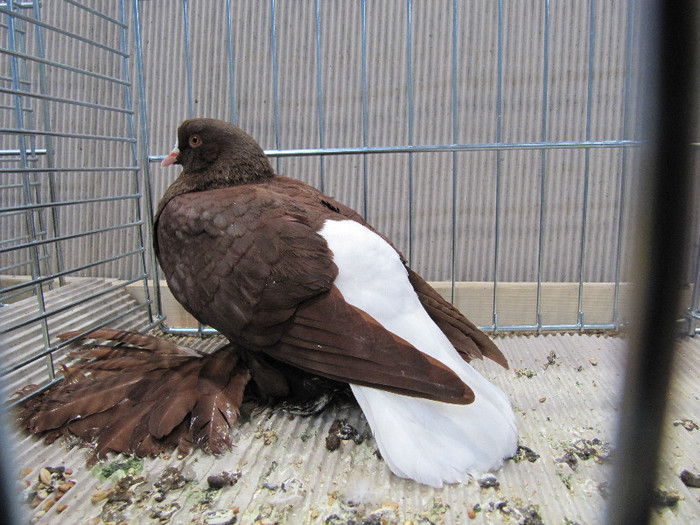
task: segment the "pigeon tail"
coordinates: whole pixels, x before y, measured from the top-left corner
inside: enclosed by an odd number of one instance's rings
[[[475,393],[475,401],[468,405],[457,405],[401,395],[366,387],[351,385],[352,390],[372,429],[379,449],[388,466],[395,475],[439,488],[445,483],[465,482],[486,472],[500,468],[504,459],[515,455],[518,439],[514,416],[510,404],[502,392],[472,369],[459,377],[470,376],[466,380]],[[471,365],[463,363],[462,367],[467,370]]]
[[[439,488],[445,483],[454,483],[499,467],[504,459],[515,454],[518,440],[514,414],[508,399],[501,390],[489,382],[462,359],[445,335],[427,314],[409,281],[407,271],[396,251],[378,235],[355,221],[334,221],[328,220],[319,232],[326,240],[333,254],[333,260],[339,270],[335,283],[347,302],[369,314],[391,332],[403,338],[421,351],[448,366],[474,391],[475,401],[468,405],[455,405],[397,394],[352,384],[352,389],[372,429],[380,451],[391,470],[397,475]]]

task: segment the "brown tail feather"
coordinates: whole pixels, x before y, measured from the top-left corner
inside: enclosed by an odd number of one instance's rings
[[[83,336],[79,331],[61,334],[60,338],[114,342],[115,346],[94,343],[73,354],[79,358],[75,364],[63,368],[65,380],[47,391],[24,402],[19,409],[20,419],[31,432],[48,434],[54,438],[64,432],[95,443],[97,454],[103,456],[110,451],[140,455],[154,455],[174,447],[186,454],[194,443],[219,455],[233,445],[232,433],[250,374],[240,358],[240,350],[230,344],[211,354],[202,354],[150,335],[109,329],[101,329]],[[37,388],[33,386],[20,392],[25,395]]]
[[[66,340],[77,337],[81,340],[90,339],[110,341],[128,344],[134,347],[164,355],[201,356],[202,354],[194,350],[180,346],[170,341],[140,332],[118,330],[105,327],[86,333],[79,331],[71,331],[60,334],[58,338],[62,340]]]

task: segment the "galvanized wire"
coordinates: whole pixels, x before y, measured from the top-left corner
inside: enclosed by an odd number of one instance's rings
[[[146,327],[152,325],[143,229],[148,221],[142,219],[141,169],[133,117],[130,74],[130,30],[123,1],[102,11],[73,0],[64,1],[91,27],[107,29],[116,27],[115,38],[106,43],[70,28],[43,21],[40,2],[7,2],[0,4],[3,42],[0,53],[9,65],[9,74],[0,79],[0,95],[5,103],[0,110],[3,117],[0,133],[15,140],[18,147],[2,147],[0,175],[0,219],[2,226],[0,277],[0,338],[16,341],[21,334],[41,334],[40,341],[28,355],[9,358],[13,347],[3,348],[5,356],[1,377],[22,375],[46,387],[56,381],[55,356],[67,343],[57,342],[55,330],[69,315],[69,329],[94,329],[114,322]],[[130,307],[70,322],[70,313],[100,302],[105,304],[118,299],[127,287],[141,282],[144,301],[129,300]],[[118,263],[124,269],[91,292],[72,297],[71,284]],[[69,42],[73,53],[98,53],[105,70],[69,63],[70,58],[57,53],[57,41]],[[80,98],[86,89],[63,94],[61,82],[92,85],[92,91],[101,94],[106,86],[114,87],[114,96],[93,102]],[[111,237],[110,250],[81,257],[72,248],[67,258],[66,247],[87,247],[103,235]],[[111,113],[118,128],[108,134],[85,127],[82,121],[99,114],[98,120]],[[56,125],[67,107],[80,112],[70,126]],[[66,213],[80,208],[81,221],[68,227],[65,221]],[[118,220],[105,224],[102,218],[107,209],[123,212]],[[74,153],[84,150],[99,161],[90,166]]]
[[[325,94],[322,3],[313,0],[316,110],[309,118],[317,122],[319,147],[284,147],[280,84],[279,28],[282,14],[275,0],[270,0],[268,6],[273,128],[275,147],[264,152],[275,159],[279,170],[281,158],[319,157],[320,185],[322,190],[327,189],[325,157],[359,155],[362,161],[361,212],[368,220],[369,155],[407,154],[408,260],[413,263],[416,226],[414,175],[414,155],[424,153],[450,153],[452,157],[450,259],[451,296],[454,300],[457,275],[457,215],[459,208],[458,189],[460,174],[459,152],[494,152],[496,165],[492,286],[492,323],[481,327],[490,331],[617,330],[625,323],[620,310],[620,288],[624,263],[628,158],[629,148],[636,149],[643,143],[632,134],[630,119],[633,98],[632,59],[636,36],[633,29],[635,1],[629,0],[626,26],[617,29],[626,32],[624,99],[625,122],[621,137],[595,137],[592,127],[593,112],[600,110],[594,104],[596,73],[596,42],[605,36],[597,32],[598,3],[593,0],[587,6],[588,18],[585,123],[582,140],[553,140],[549,131],[551,28],[552,18],[550,0],[542,0],[542,12],[541,127],[536,141],[504,141],[505,68],[504,57],[505,6],[501,0],[498,4],[495,128],[496,136],[493,142],[459,143],[458,45],[462,37],[457,2],[452,2],[451,24],[452,74],[451,87],[452,143],[415,143],[415,90],[414,69],[417,56],[414,47],[415,6],[411,0],[406,0],[404,19],[405,80],[407,140],[405,144],[373,145],[369,141],[370,127],[367,33],[368,4],[364,1],[360,2],[361,57],[359,62],[361,82],[358,95],[361,109],[361,145],[330,147],[326,144],[326,126],[329,103]],[[539,195],[537,229],[536,295],[533,322],[514,325],[503,323],[499,317],[501,307],[502,271],[508,247],[504,243],[504,152],[528,150],[540,151]],[[548,230],[552,215],[548,192],[550,167],[549,154],[552,150],[583,150],[583,160],[580,229],[578,238],[576,279],[578,288],[576,319],[570,323],[552,324],[543,319],[543,288],[545,284],[545,259],[548,249]],[[589,322],[585,315],[584,289],[587,282],[588,246],[590,231],[591,151],[602,148],[622,151],[622,166],[616,226],[617,238],[613,264],[615,277],[613,296],[613,312],[610,322]],[[192,107],[191,76],[193,47],[200,44],[190,36],[188,1],[183,0],[185,55],[188,106]],[[234,97],[232,16],[231,4],[226,2],[229,96]],[[164,157],[147,145],[149,163],[160,162]],[[238,101],[230,100],[232,121]],[[193,333],[202,333],[199,326]]]

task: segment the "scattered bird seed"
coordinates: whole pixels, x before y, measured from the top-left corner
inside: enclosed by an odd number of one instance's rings
[[[46,468],[42,468],[40,471],[39,476],[39,480],[45,485],[50,486],[51,484],[52,476],[50,471]]]
[[[499,488],[500,484],[495,476],[491,475],[487,475],[477,480],[480,488],[484,489],[491,488]]]
[[[675,491],[668,491],[656,488],[653,492],[652,499],[652,505],[656,507],[674,507],[678,502],[681,496]]]
[[[226,510],[208,511],[204,516],[204,522],[208,525],[231,525],[236,523],[237,519],[236,514],[233,509],[224,509]]]
[[[700,475],[695,474],[685,469],[680,473],[680,478],[686,486],[696,488],[700,488]]]
[[[519,369],[515,369],[514,372],[517,378],[518,377],[522,377],[531,378],[537,375],[534,371],[529,369],[523,368]]]
[[[527,460],[533,464],[541,456],[528,447],[522,445],[518,445],[516,453],[512,458],[516,463]]]
[[[684,418],[682,419],[674,420],[673,423],[674,426],[683,426],[687,431],[691,432],[699,429],[698,424],[690,419]]]
[[[213,490],[218,490],[226,486],[232,486],[236,484],[240,478],[242,474],[239,472],[232,473],[224,471],[220,474],[208,476],[207,481],[209,488]]]

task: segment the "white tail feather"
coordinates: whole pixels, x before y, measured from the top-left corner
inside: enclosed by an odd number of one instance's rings
[[[504,458],[512,456],[517,449],[517,430],[510,402],[502,391],[489,382],[460,357],[449,341],[425,311],[408,280],[406,271],[397,253],[379,236],[354,221],[327,221],[319,233],[326,239],[339,271],[335,284],[348,302],[368,313],[388,330],[406,340],[423,352],[439,360],[456,372],[475,392],[475,401],[469,405],[456,405],[399,395],[367,387],[350,385],[372,429],[380,451],[387,464],[397,476],[408,478],[439,488],[444,483],[466,481],[470,475],[476,475],[500,467]]]

